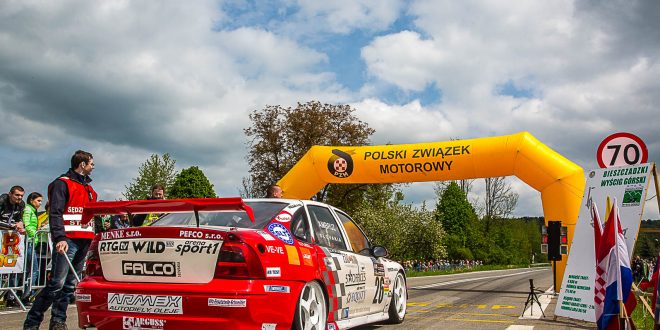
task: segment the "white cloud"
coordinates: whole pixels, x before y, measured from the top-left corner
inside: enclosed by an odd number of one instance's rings
[[[320,20],[323,30],[338,33],[348,33],[356,29],[379,30],[385,29],[397,19],[399,12],[403,6],[403,2],[398,0],[346,0],[328,1],[300,0],[297,5],[300,6],[300,19],[309,23],[317,25]]]
[[[138,165],[152,153],[171,153],[180,168],[198,165],[205,171],[221,196],[235,195],[246,170],[244,129],[249,125],[248,113],[268,105],[293,106],[311,100],[354,105],[360,118],[376,129],[373,143],[409,143],[474,138],[529,131],[542,142],[587,169],[595,167],[595,149],[602,138],[615,131],[631,131],[646,140],[653,162],[660,152],[656,121],[660,100],[660,14],[658,1],[581,2],[568,0],[509,4],[498,1],[303,1],[282,1],[268,8],[274,12],[249,12],[239,19],[222,11],[225,1],[161,2],[106,1],[98,3],[76,0],[51,2],[11,0],[0,2],[0,149],[3,161],[18,160],[18,164],[6,170],[5,185],[19,181],[37,191],[63,170],[72,152],[79,147],[93,152],[99,161],[95,181],[106,198],[116,197],[135,174]],[[331,65],[339,61],[364,62],[367,72],[354,72],[356,77],[366,77],[366,85],[345,87]],[[537,195],[514,184],[522,199],[516,214],[540,215]],[[346,51],[339,60],[323,50],[366,42],[359,56]],[[421,200],[429,196],[428,186],[413,184],[407,191]],[[424,92],[437,87],[440,102],[425,106]],[[500,95],[505,86],[515,86],[521,95]],[[406,97],[398,104],[387,96],[394,91]],[[26,177],[25,168],[34,170]]]

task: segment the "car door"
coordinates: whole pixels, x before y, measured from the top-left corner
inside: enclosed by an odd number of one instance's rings
[[[319,246],[323,247],[327,257],[332,259],[326,261],[335,264],[338,283],[338,308],[335,320],[343,320],[369,314],[371,302],[368,298],[368,288],[373,280],[373,264],[370,258],[353,252],[348,244],[343,228],[331,210],[325,205],[308,204],[307,206],[316,241]]]
[[[371,245],[368,239],[356,223],[346,214],[338,209],[334,209],[346,233],[350,246],[349,248],[361,258],[366,263],[371,264],[367,267],[369,273],[367,277],[367,304],[371,313],[377,313],[383,311],[388,302],[387,296],[389,291],[390,278],[386,276],[384,264],[379,259],[372,256]]]

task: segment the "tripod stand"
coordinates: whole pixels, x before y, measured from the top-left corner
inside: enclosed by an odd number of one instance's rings
[[[533,283],[533,279],[529,279],[530,285],[530,291],[529,293],[524,307],[521,316],[523,316],[525,311],[529,305],[530,307],[530,315],[534,316],[533,315],[533,306],[535,302],[539,307],[544,318],[545,316],[541,304],[538,298],[537,293],[543,293],[543,291],[535,288]]]

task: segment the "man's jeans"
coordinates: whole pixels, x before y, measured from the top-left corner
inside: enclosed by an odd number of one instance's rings
[[[40,292],[28,314],[24,323],[24,328],[33,327],[38,327],[44,319],[44,314],[52,303],[51,323],[60,322],[66,322],[67,314],[66,316],[67,308],[74,293],[76,283],[76,279],[65,258],[67,258],[71,261],[76,273],[79,273],[83,267],[87,251],[91,242],[89,239],[72,239],[66,238],[68,245],[68,252],[64,255],[54,251],[52,261],[52,277],[47,283],[45,288]]]

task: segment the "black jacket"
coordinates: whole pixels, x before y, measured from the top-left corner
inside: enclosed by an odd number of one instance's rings
[[[48,193],[50,205],[49,217],[49,221],[52,243],[57,243],[64,240],[66,237],[63,220],[63,215],[69,196],[67,184],[58,178],[65,176],[84,185],[88,184],[93,180],[88,176],[83,176],[70,169],[67,173],[61,175],[48,186]]]
[[[15,205],[11,203],[9,195],[5,193],[5,194],[0,195],[0,229],[14,229],[15,223],[22,221],[22,216],[25,206],[25,202],[21,200],[19,204]]]

